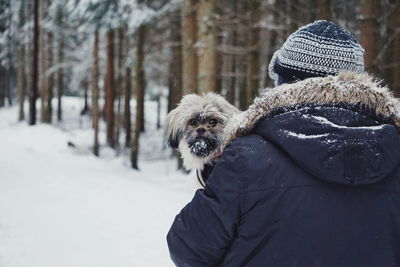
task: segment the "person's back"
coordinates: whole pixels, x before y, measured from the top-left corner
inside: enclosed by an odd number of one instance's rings
[[[386,112],[393,108],[385,97],[390,96],[375,84],[370,82],[365,75],[342,74],[338,77],[316,78],[275,89],[257,100],[255,105],[242,115],[243,121],[238,121],[234,132],[247,134],[234,140],[228,148],[238,152],[235,175],[240,185],[241,211],[240,225],[237,230],[238,237],[233,243],[224,258],[223,266],[400,266],[400,131],[389,118],[395,115],[388,112],[385,116],[368,107],[377,106]],[[352,95],[362,91],[366,95],[365,102],[358,105],[352,105]],[[316,86],[321,93],[317,102],[306,104],[301,99],[310,99]],[[341,99],[330,100],[323,95],[344,89]],[[224,179],[218,184],[229,183],[229,176],[217,172],[209,179]],[[279,90],[285,90],[293,99],[287,99],[280,91],[278,99],[274,95]],[[288,102],[295,100],[300,105],[290,106]]]
[[[177,266],[280,266],[364,266],[400,266],[400,101],[366,74],[363,74],[362,49],[357,41],[348,33],[332,23],[320,21],[301,29],[290,37],[272,61],[270,70],[280,86],[266,90],[257,98],[249,109],[232,119],[226,130],[227,144],[221,157],[207,181],[205,189],[197,191],[195,197],[176,218],[168,235],[168,240],[171,256]],[[351,70],[339,74],[340,69]]]

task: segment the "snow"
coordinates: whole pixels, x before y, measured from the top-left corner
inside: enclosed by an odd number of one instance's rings
[[[208,146],[204,139],[201,139],[197,141],[193,144],[191,151],[192,149],[192,152],[196,154],[197,153],[199,153],[205,151],[208,147]]]
[[[294,137],[301,139],[312,139],[326,137],[330,134],[311,135],[307,135],[299,133],[297,133],[289,131],[284,131],[286,135]]]
[[[362,126],[356,127],[344,126],[338,125],[328,120],[327,118],[319,116],[310,116],[310,117],[323,124],[328,125],[335,128],[348,129],[358,129],[375,130],[379,130],[383,129],[386,125],[385,124],[374,126]]]
[[[27,126],[26,122],[16,123],[17,107],[0,108],[0,267],[61,267],[160,266],[172,266],[165,237],[174,217],[185,204],[190,201],[196,188],[194,174],[188,176],[176,171],[176,160],[168,158],[169,153],[160,145],[147,146],[148,141],[161,143],[161,130],[155,130],[148,126],[149,132],[141,141],[141,147],[145,150],[139,162],[140,171],[135,171],[129,167],[129,160],[127,155],[116,157],[113,151],[102,146],[100,159],[92,156],[90,150],[93,135],[89,120],[78,116],[82,104],[80,99],[64,98],[65,122],[57,127],[48,125]],[[148,102],[146,106],[146,111],[156,110],[153,103]],[[68,147],[67,142],[72,142],[76,147]],[[147,122],[152,124],[155,120],[151,119]],[[104,135],[100,139],[104,144]]]

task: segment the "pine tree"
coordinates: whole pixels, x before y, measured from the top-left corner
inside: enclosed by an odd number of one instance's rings
[[[196,4],[195,0],[183,0],[181,7],[181,16],[182,24],[181,28],[182,42],[182,82],[183,94],[193,93],[197,92],[198,84],[198,73],[198,60],[195,45],[197,38],[196,13]]]
[[[34,0],[33,11],[34,20],[33,37],[33,51],[32,70],[31,75],[32,75],[30,95],[29,124],[34,126],[36,123],[36,101],[38,94],[38,84],[39,66],[38,62],[39,46],[39,39],[40,35],[39,26],[39,0]]]
[[[107,144],[113,148],[115,148],[114,129],[114,102],[115,98],[114,75],[114,29],[109,29],[106,34],[106,57],[107,55],[106,64],[106,69],[105,92],[105,117],[107,125]]]
[[[260,38],[260,30],[259,26],[261,13],[260,8],[261,3],[257,0],[253,0],[249,2],[250,26],[250,32],[249,36],[250,40],[249,45],[251,46],[251,50],[248,56],[248,62],[247,85],[247,92],[246,96],[248,105],[249,105],[257,94],[259,87],[259,72],[260,66],[259,62]]]
[[[218,91],[217,84],[217,76],[216,78],[217,69],[216,62],[217,58],[216,49],[217,43],[215,18],[216,14],[215,7],[215,0],[199,0],[199,5],[197,17],[197,23],[198,27],[197,36],[198,60],[198,88],[200,92],[214,91]]]
[[[133,141],[131,151],[131,165],[133,169],[138,169],[138,163],[139,143],[140,135],[144,127],[144,104],[145,78],[143,65],[144,63],[144,50],[145,38],[146,26],[142,24],[137,30],[136,64],[135,68],[136,78],[135,86],[136,94],[136,112],[135,129]]]
[[[24,120],[24,104],[25,96],[26,84],[25,61],[25,45],[21,39],[24,39],[20,37],[20,41],[18,51],[18,87],[19,109],[19,119],[20,121]],[[25,24],[25,1],[21,1],[20,5],[19,14],[19,29],[22,33],[22,29]]]
[[[361,43],[365,50],[364,60],[365,60],[366,71],[374,74],[378,73],[377,63],[378,39],[379,37],[377,17],[377,13],[379,9],[379,0],[362,0],[362,15],[363,15],[361,23]]]
[[[61,4],[60,3],[57,9],[56,20],[56,21],[58,28],[58,43],[57,52],[58,64],[61,65],[64,63],[64,46],[63,25],[63,9]],[[64,67],[60,66],[58,69],[57,78],[57,119],[59,122],[62,121],[62,97],[64,89],[63,78],[64,80]]]
[[[130,146],[131,138],[131,113],[130,108],[131,92],[132,88],[131,83],[131,69],[128,65],[126,68],[125,66],[125,74],[124,78],[125,82],[124,87],[124,101],[125,99],[124,106],[124,119],[125,139],[125,147],[129,147]]]
[[[46,31],[44,27],[45,23],[45,20],[47,16],[47,0],[40,0],[40,38],[39,43],[40,51],[39,49],[40,71],[39,77],[40,95],[41,99],[40,120],[45,123],[49,121],[47,117],[48,113],[48,109],[47,105],[48,103],[47,98],[48,94],[47,89],[48,89],[47,82],[47,61],[46,54],[47,56],[48,43],[46,43],[47,36]]]
[[[182,49],[181,44],[182,44],[180,28],[181,28],[181,20],[179,15],[174,15],[177,13],[173,13],[170,19],[170,41],[171,55],[169,65],[169,76],[168,85],[169,89],[168,106],[168,112],[175,108],[178,103],[182,97]]]
[[[318,2],[318,19],[327,20],[332,20],[333,18],[332,12],[331,9],[331,0],[321,0],[319,1]]]
[[[99,54],[99,32],[97,29],[94,34],[93,58],[93,70],[92,89],[93,90],[92,97],[93,120],[94,136],[94,140],[93,151],[94,155],[99,156],[99,90]]]

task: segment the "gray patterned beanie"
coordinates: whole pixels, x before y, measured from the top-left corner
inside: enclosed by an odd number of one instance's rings
[[[363,56],[364,50],[356,38],[351,33],[339,26],[331,22],[320,20],[300,28],[295,32],[291,34],[281,48],[281,49],[275,52],[271,60],[269,67],[269,75],[278,85],[284,83],[291,83],[311,77],[323,77],[329,75],[336,75],[342,70],[351,70],[359,73],[364,72],[364,63]]]

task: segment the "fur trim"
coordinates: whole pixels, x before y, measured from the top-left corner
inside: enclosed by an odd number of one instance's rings
[[[348,71],[339,73],[337,76],[329,76],[325,77],[311,78],[291,84],[286,84],[270,89],[265,89],[259,97],[255,98],[249,109],[235,116],[230,120],[225,128],[224,133],[225,146],[233,140],[250,132],[261,118],[267,116],[278,109],[310,105],[324,105],[344,103],[351,105],[357,104],[372,110],[378,115],[392,120],[396,126],[400,127],[400,100],[394,97],[387,87],[383,87],[372,77],[365,73],[361,74]]]

